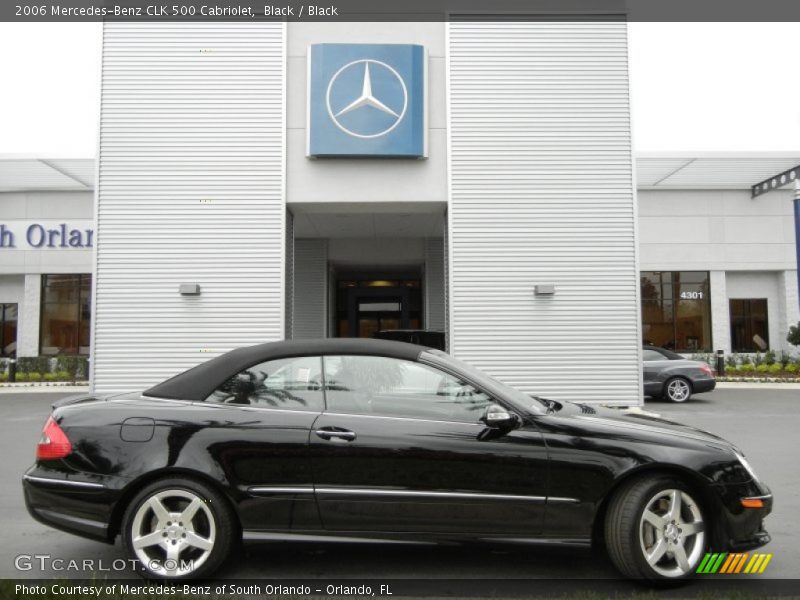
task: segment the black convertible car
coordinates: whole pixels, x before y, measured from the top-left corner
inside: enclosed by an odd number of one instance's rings
[[[327,539],[334,541],[358,539],[432,541],[549,541],[579,545],[604,544],[617,567],[628,577],[655,580],[691,577],[706,551],[746,550],[770,541],[762,522],[773,506],[769,489],[755,476],[739,449],[712,434],[643,414],[530,397],[437,350],[391,341],[333,339],[310,342],[280,342],[239,349],[211,360],[143,392],[107,397],[83,396],[58,401],[38,443],[36,463],[23,477],[27,508],[36,519],[60,529],[113,544],[118,535],[147,578],[206,577],[220,565],[240,540]]]

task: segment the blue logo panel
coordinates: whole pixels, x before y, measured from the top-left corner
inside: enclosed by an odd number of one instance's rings
[[[315,157],[391,157],[422,158],[426,156],[426,53],[421,45],[344,44],[316,44],[309,48],[308,99],[308,130],[307,155]]]

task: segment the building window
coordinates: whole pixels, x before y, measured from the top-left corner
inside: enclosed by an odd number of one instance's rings
[[[40,341],[40,354],[45,355],[70,354],[89,354],[91,313],[91,274],[78,274],[62,275],[42,275],[42,295]]]
[[[6,304],[0,304],[0,356],[5,357],[16,357],[17,337],[18,306],[15,302]]]
[[[730,299],[730,306],[731,334],[732,352],[763,352],[769,348],[767,299]]]
[[[707,271],[650,271],[641,273],[640,282],[641,287],[643,338],[644,343],[686,353],[693,352],[710,352],[712,348],[709,285],[709,275]]]

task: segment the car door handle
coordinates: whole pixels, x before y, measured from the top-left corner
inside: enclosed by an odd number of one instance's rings
[[[348,442],[356,440],[356,433],[348,430],[323,428],[315,431],[316,435],[324,440],[338,442]]]

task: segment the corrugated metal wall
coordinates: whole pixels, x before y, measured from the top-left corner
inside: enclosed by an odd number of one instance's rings
[[[440,238],[430,238],[425,240],[425,258],[424,287],[423,291],[425,295],[425,328],[444,332],[446,326],[445,319],[446,308],[445,303],[445,263],[444,240]]]
[[[294,293],[292,330],[294,339],[313,339],[326,337],[327,325],[328,269],[327,239],[296,239],[294,246]]]
[[[285,253],[286,257],[285,276],[286,281],[285,286],[285,339],[293,339],[293,336],[294,285],[294,217],[291,211],[287,210],[286,215],[286,224]]]
[[[449,209],[450,349],[454,354],[527,391],[559,399],[633,404],[640,402],[638,286],[629,112],[626,23],[581,21],[452,22],[449,26],[451,193]],[[555,283],[556,293],[553,297],[534,297],[535,284]]]
[[[237,346],[281,339],[284,333],[284,135],[285,27],[279,23],[104,23],[98,206],[97,276],[94,337],[94,388],[99,392],[141,388]],[[202,295],[182,298],[177,291],[179,283],[198,283]]]

